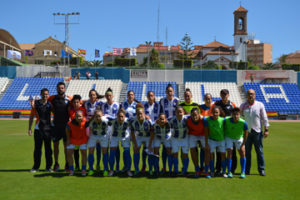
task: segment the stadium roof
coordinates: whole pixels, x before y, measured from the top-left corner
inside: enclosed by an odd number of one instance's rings
[[[21,49],[18,43],[14,37],[7,31],[3,29],[0,29],[0,43],[2,43],[8,46],[13,47],[18,50],[22,50]]]

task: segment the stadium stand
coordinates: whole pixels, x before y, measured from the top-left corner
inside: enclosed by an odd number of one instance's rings
[[[256,93],[256,99],[264,103],[267,112],[276,112],[281,115],[287,115],[300,114],[300,90],[297,85],[298,84],[292,83],[264,83],[258,84],[260,83],[244,83],[244,88],[246,93],[248,89],[254,89]]]
[[[40,90],[43,88],[48,88],[50,96],[56,94],[56,84],[61,81],[63,81],[63,78],[24,78],[18,77],[20,78],[15,78],[12,82],[10,86],[4,94],[0,101],[0,110],[29,110],[31,109],[30,105],[28,101],[30,95],[34,97],[33,98],[40,95]]]
[[[122,83],[121,80],[71,80],[69,84],[67,89],[66,94],[70,96],[77,94],[81,95],[82,99],[87,101],[89,97],[88,94],[91,89],[95,89],[99,94],[104,95],[106,90],[110,87],[113,91],[115,101],[119,101],[121,91],[122,87]],[[105,99],[102,100],[105,101]]]
[[[9,81],[9,79],[5,77],[1,77],[0,80],[0,93],[1,95],[3,91],[4,93],[4,90],[7,85]]]
[[[237,86],[236,83],[231,82],[186,82],[185,87],[186,88],[190,88],[191,91],[193,95],[193,101],[203,105],[204,101],[204,97],[205,93],[210,93],[212,96],[213,103],[214,102],[221,99],[220,96],[220,91],[223,89],[228,89],[230,94],[229,99],[233,102],[238,106],[242,103],[242,100]]]
[[[127,92],[131,90],[135,92],[135,98],[139,101],[146,102],[147,100],[147,93],[148,91],[152,91],[155,93],[156,101],[158,101],[162,98],[166,96],[165,90],[166,91],[167,84],[172,84],[172,85],[174,89],[174,96],[178,97],[178,94],[176,82],[129,82],[127,90]]]

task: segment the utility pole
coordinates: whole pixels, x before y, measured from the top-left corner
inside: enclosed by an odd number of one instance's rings
[[[65,41],[63,42],[64,44],[64,50],[66,53],[66,49],[67,45],[69,48],[69,24],[79,24],[79,19],[78,22],[74,22],[70,23],[69,20],[69,16],[72,15],[78,15],[79,17],[80,13],[78,12],[66,13],[62,13],[56,12],[58,13],[53,13],[54,19],[54,24],[59,25],[65,25]],[[63,16],[65,17],[65,21],[63,22],[56,22],[55,19],[56,16]],[[70,58],[68,54],[68,66],[70,63]],[[64,58],[64,66],[65,64],[65,56]]]
[[[149,56],[150,58],[149,51],[149,46],[151,45],[151,41],[147,41],[145,42],[147,46],[148,59],[147,57],[147,68],[149,68],[150,64],[150,60]]]

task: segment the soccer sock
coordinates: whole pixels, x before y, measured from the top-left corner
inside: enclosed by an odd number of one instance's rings
[[[110,150],[110,154],[109,159],[110,170],[112,170],[113,172],[114,168],[114,164],[115,158],[116,150]]]
[[[139,165],[140,157],[140,153],[134,153],[134,163],[135,171],[138,172],[139,172]]]
[[[89,154],[88,157],[89,169],[92,170],[93,170],[94,159],[94,155],[93,154]]]
[[[86,171],[86,165],[82,165],[82,171]]]
[[[173,157],[174,171],[176,173],[178,173],[178,157]]]
[[[168,155],[168,162],[169,172],[172,172],[173,159],[172,155]]]
[[[149,155],[148,158],[149,173],[151,171],[152,171],[153,166],[154,162],[154,158],[153,157],[155,156]]]
[[[189,158],[183,158],[183,173],[187,173],[187,171],[189,163]]]
[[[69,168],[70,171],[74,171],[74,166],[72,165],[70,165]]]
[[[124,165],[123,169],[126,170],[128,169],[126,169],[127,165],[127,160],[125,159],[127,159],[125,151],[125,148],[123,151],[123,165]]]
[[[210,172],[213,173],[214,173],[214,159],[210,161]]]
[[[205,173],[208,173],[209,169],[209,165],[205,165]]]
[[[154,159],[154,164],[155,172],[158,173],[159,171],[159,159],[160,158],[156,157]]]
[[[119,170],[120,156],[120,149],[121,148],[117,147],[116,154],[115,153],[116,161],[116,170],[118,171]]]
[[[197,166],[199,165],[195,166],[195,172],[199,172],[200,170],[199,166]]]
[[[228,159],[230,158],[226,159],[228,169],[228,173],[232,172],[231,171],[232,163],[232,159]]]
[[[96,154],[97,160],[96,165],[99,166],[100,166],[101,156],[101,148],[100,143],[97,143],[96,146]]]
[[[246,163],[246,157],[244,158],[240,158],[241,172],[241,173],[245,173]]]
[[[123,154],[125,158],[126,162],[125,165],[126,170],[129,170],[130,172],[131,168],[131,162],[132,162],[130,153],[130,149],[129,148],[125,148]]]
[[[226,162],[227,161],[223,160],[221,161],[222,171],[223,174],[226,173]]]
[[[204,167],[205,153],[205,151],[201,149],[200,154],[200,166],[202,170]]]
[[[104,170],[107,171],[108,171],[108,153],[104,154],[103,155],[103,160]]]
[[[163,168],[166,169],[167,156],[167,152],[165,146],[163,146],[162,156]],[[171,158],[171,163],[173,159],[174,158]]]
[[[146,167],[146,165],[147,153],[145,151],[145,147],[143,147],[142,154],[142,159],[143,167]],[[148,158],[148,163],[149,161],[149,156]]]

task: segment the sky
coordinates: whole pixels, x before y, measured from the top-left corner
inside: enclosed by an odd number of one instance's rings
[[[94,0],[31,0],[27,1],[21,0],[7,1],[0,0],[0,29],[4,29],[12,34],[18,43],[37,43],[51,36],[60,41],[65,41],[65,26],[54,24],[54,18],[53,13],[61,13],[80,12],[80,16],[70,16],[69,21],[74,23],[79,22],[79,24],[70,24],[69,29],[69,46],[77,51],[78,48],[87,50],[86,60],[94,60],[95,49],[100,49],[101,58],[106,51],[112,51],[112,48],[128,48],[135,47],[148,41],[157,41],[158,7],[160,8],[159,33],[159,40],[170,45],[178,45],[185,34],[189,34],[194,45],[204,45],[215,40],[231,46],[233,42],[234,19],[233,12],[241,5],[248,10],[248,34],[255,35],[255,39],[273,45],[273,59],[274,63],[282,54],[288,54],[300,49],[300,0],[294,0],[208,0],[116,0],[112,1]],[[63,22],[64,18],[56,17],[55,22]]]

